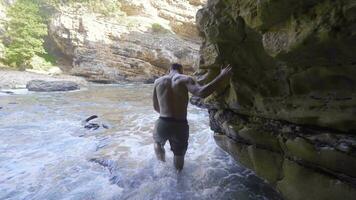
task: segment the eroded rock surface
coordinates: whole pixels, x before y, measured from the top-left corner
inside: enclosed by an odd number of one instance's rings
[[[207,74],[206,81],[214,77],[214,73],[219,70],[218,66],[223,62],[232,64],[234,68],[234,75],[230,89],[222,97],[218,102],[229,108],[241,113],[269,118],[284,120],[300,124],[316,125],[346,131],[356,130],[355,94],[356,90],[356,57],[354,53],[356,49],[356,29],[355,25],[356,18],[353,14],[356,8],[353,1],[280,1],[276,2],[266,1],[253,2],[240,0],[233,3],[223,3],[226,1],[210,0],[206,8],[198,12],[198,21],[201,34],[205,37],[202,47],[201,64],[201,73]]]
[[[218,74],[221,64],[232,64],[234,73],[229,88],[220,90],[205,100],[192,99],[195,103],[210,108],[211,128],[220,135],[216,136],[217,143],[242,163],[275,186],[288,199],[353,199],[356,191],[355,173],[356,161],[355,147],[356,139],[356,57],[354,53],[356,49],[356,5],[353,0],[337,1],[296,1],[292,0],[276,1],[255,1],[239,0],[235,1],[209,0],[206,7],[198,12],[197,18],[200,34],[204,39],[202,46],[198,79],[203,83],[210,81]]]
[[[88,11],[85,7],[81,6],[77,7],[69,6],[61,8],[59,13],[51,21],[49,30],[50,36],[58,48],[73,64],[72,73],[86,77],[90,80],[100,82],[116,82],[125,80],[132,81],[149,81],[165,73],[172,62],[180,62],[187,70],[192,72],[198,67],[199,49],[200,41],[195,23],[195,16],[196,12],[204,2],[198,1],[194,1],[192,4],[187,1],[179,1],[157,0],[153,1],[139,0],[134,1],[120,1],[120,13],[115,16],[103,16],[99,14]]]
[[[356,174],[355,170],[356,162],[356,136],[339,132],[336,133],[331,131],[298,125],[280,121],[242,115],[234,113],[230,110],[218,110],[210,109],[211,128],[216,132],[215,139],[218,145],[233,156],[237,160],[245,166],[255,171],[257,175],[263,178],[276,187],[286,199],[352,199],[356,193]]]

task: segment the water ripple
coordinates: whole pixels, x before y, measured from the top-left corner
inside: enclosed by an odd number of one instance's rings
[[[200,199],[280,199],[277,193],[250,171],[240,166],[224,152],[217,147],[208,126],[208,117],[206,111],[193,107],[189,107],[190,138],[185,167],[181,174],[177,174],[172,163],[173,156],[169,149],[169,144],[166,145],[167,162],[163,163],[156,160],[153,149],[152,131],[157,114],[153,112],[151,98],[152,85],[136,85],[132,84],[117,86],[93,86],[86,90],[73,93],[34,93],[2,96],[0,100],[0,137],[0,199],[90,199],[94,200],[117,199],[135,199],[140,200],[153,199],[157,200]],[[82,121],[92,115],[98,115],[98,124],[107,124],[110,129],[106,129],[101,126],[96,130],[88,130],[83,127]]]

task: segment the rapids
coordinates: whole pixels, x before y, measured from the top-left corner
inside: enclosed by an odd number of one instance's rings
[[[180,175],[175,172],[172,162],[172,153],[169,149],[169,143],[165,145],[167,162],[163,163],[157,161],[154,154],[151,135],[154,123],[158,116],[153,110],[151,100],[152,85],[127,84],[125,85],[92,85],[87,89],[73,92],[39,93],[29,93],[22,91],[17,94],[0,96],[0,155],[0,199],[34,199],[38,200],[77,199],[93,200],[118,199],[160,199],[164,200],[175,199],[237,199],[241,200],[254,199],[280,199],[279,195],[269,186],[250,171],[242,167],[226,153],[217,147],[208,125],[208,115],[206,111],[190,105],[188,117],[190,129],[189,147],[186,156],[185,167]],[[99,115],[99,123],[106,124],[110,129],[101,128],[94,130],[85,130],[81,121],[92,115]]]

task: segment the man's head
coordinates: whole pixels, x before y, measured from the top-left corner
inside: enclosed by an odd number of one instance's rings
[[[171,72],[174,71],[179,72],[177,73],[183,74],[183,66],[181,64],[177,63],[173,63],[171,66],[170,70]]]

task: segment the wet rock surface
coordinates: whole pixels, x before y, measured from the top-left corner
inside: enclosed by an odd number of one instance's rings
[[[65,91],[77,90],[81,88],[80,87],[77,83],[68,81],[49,81],[37,80],[33,80],[29,82],[28,82],[26,86],[26,87],[29,91],[44,92]]]
[[[104,123],[99,121],[99,117],[96,115],[92,115],[82,122],[83,125],[85,129],[89,130],[93,130],[94,131],[102,127],[102,128],[107,129],[109,129],[109,126],[108,125]]]
[[[355,102],[356,86],[356,58],[353,53],[356,49],[355,17],[348,14],[351,10],[355,10],[355,5],[350,1],[329,1],[292,3],[295,1],[280,1],[276,2],[268,1],[250,3],[244,0],[229,2],[218,0],[210,0],[205,8],[198,12],[197,18],[199,30],[204,39],[201,49],[200,69],[199,76],[202,82],[206,82],[215,77],[219,70],[219,65],[226,63],[233,65],[234,74],[230,88],[217,98],[208,99],[204,102],[218,108],[222,106],[243,114],[288,121],[298,124],[315,125],[345,131],[355,132],[356,128]]]
[[[210,123],[213,130],[217,133],[224,133],[222,134],[215,134],[215,140],[220,147],[229,153],[237,160],[245,166],[255,171],[257,175],[263,178],[276,187],[277,190],[281,192],[286,199],[352,199],[356,193],[356,175],[355,171],[356,161],[356,137],[351,134],[345,134],[341,132],[332,132],[328,130],[312,127],[307,127],[279,121],[237,114],[227,110],[223,111],[219,110],[210,110]],[[309,191],[309,193],[299,192],[301,191]]]
[[[269,182],[287,199],[353,199],[356,191],[355,177],[356,157],[355,152],[356,134],[356,84],[356,58],[353,54],[356,46],[355,24],[356,18],[352,13],[356,8],[353,1],[258,1],[254,2],[243,0],[233,1],[209,0],[207,4],[197,15],[197,23],[203,42],[201,49],[200,66],[196,76],[200,83],[210,82],[218,73],[222,64],[232,64],[234,73],[228,88],[222,88],[206,99],[192,98],[191,103],[210,109],[210,126],[217,134],[215,138],[217,143],[235,158]]]

